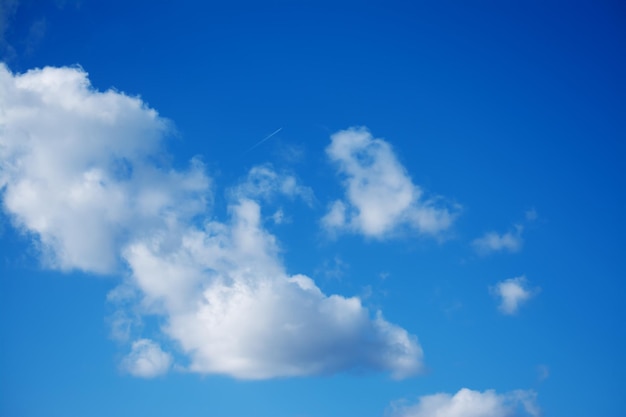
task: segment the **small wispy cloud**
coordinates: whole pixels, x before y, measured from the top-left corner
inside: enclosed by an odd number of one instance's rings
[[[500,234],[494,231],[488,232],[483,236],[472,241],[472,246],[477,253],[481,255],[487,255],[492,253],[505,251],[510,252],[517,252],[521,250],[523,243],[522,232],[523,234],[523,226],[519,225],[515,225],[515,230]]]
[[[19,5],[19,0],[4,0],[0,2],[0,59],[7,61],[12,60],[16,54],[15,49],[7,39],[6,36],[9,28],[12,24],[13,20]]]
[[[30,12],[22,13],[22,5],[26,5],[25,9],[29,9],[29,3],[22,0],[0,0],[0,61],[7,63],[11,63],[20,59],[20,57],[32,55],[41,45],[47,32],[48,22],[45,16],[39,16],[35,13]],[[63,9],[67,6],[79,7],[81,0],[57,0],[49,2],[58,9]],[[14,25],[23,28],[29,28],[25,34],[19,30],[17,31],[12,30]]]
[[[140,339],[133,342],[131,352],[122,360],[122,369],[134,376],[145,378],[152,378],[167,373],[173,362],[172,356],[168,353],[164,352],[157,343],[149,339]]]
[[[315,271],[315,275],[320,275],[325,277],[329,279],[333,279],[338,280],[342,279],[346,273],[350,269],[350,265],[339,256],[335,256],[331,259],[326,259]]]
[[[237,186],[232,188],[230,193],[240,196],[246,196],[264,200],[266,201],[271,200],[278,196],[285,196],[291,199],[299,198],[309,206],[313,205],[315,198],[313,190],[309,187],[302,185],[294,175],[286,173],[280,173],[275,170],[271,164],[265,164],[252,167],[249,171],[245,179]]]
[[[489,287],[491,293],[500,300],[499,309],[503,314],[510,315],[516,314],[521,305],[525,303],[541,290],[538,288],[531,288],[525,276],[521,276],[519,277],[507,279],[497,283],[496,285]]]
[[[537,371],[538,379],[539,381],[543,381],[547,379],[550,375],[550,370],[548,366],[546,365],[542,364],[537,366]]]
[[[538,219],[538,214],[534,207],[524,212],[524,221],[517,223],[508,231],[503,233],[499,233],[493,230],[486,233],[482,236],[473,240],[470,244],[479,255],[486,255],[497,252],[504,252],[515,253],[521,250],[524,243],[523,234],[525,229],[524,225],[529,225]]]
[[[538,218],[538,214],[534,207],[525,212],[525,217],[528,222],[530,222],[534,221]]]

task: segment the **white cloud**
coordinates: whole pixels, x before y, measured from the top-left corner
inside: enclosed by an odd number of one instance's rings
[[[167,160],[160,145],[168,129],[168,123],[139,99],[115,91],[99,92],[90,87],[86,72],[78,68],[46,68],[15,76],[2,66],[0,70],[0,184],[4,210],[10,215],[15,225],[38,240],[49,267],[65,270],[77,269],[97,273],[113,273],[127,267],[126,278],[108,299],[121,310],[111,315],[112,335],[121,341],[136,337],[142,316],[156,315],[163,324],[158,338],[168,337],[187,359],[189,370],[202,373],[219,373],[249,379],[330,373],[354,370],[386,371],[399,378],[419,372],[423,353],[417,339],[405,330],[384,320],[380,312],[370,312],[358,298],[324,294],[308,276],[287,273],[281,260],[278,240],[263,227],[260,202],[283,196],[313,201],[312,190],[300,185],[293,176],[277,173],[268,166],[253,167],[245,181],[229,192],[229,222],[217,222],[207,211],[207,201],[211,198],[208,179],[201,163],[193,160],[189,171],[178,172],[157,161]],[[131,352],[121,365],[133,375],[148,377],[166,372],[172,366],[172,357],[149,339],[142,338],[133,343]]]
[[[191,228],[182,234],[177,244],[165,248],[159,240],[137,242],[129,247],[126,257],[133,270],[133,278],[144,294],[146,307],[168,318],[163,331],[179,344],[190,357],[190,370],[202,373],[220,373],[243,379],[251,379],[331,373],[358,369],[388,371],[395,377],[402,378],[418,372],[421,367],[422,351],[416,339],[404,330],[384,320],[379,312],[373,319],[358,298],[323,294],[311,279],[303,275],[288,275],[278,259],[278,248],[275,238],[261,227],[260,205],[252,199],[241,199],[230,205],[231,223],[208,222],[203,230]]]
[[[496,232],[488,232],[483,236],[474,240],[472,245],[478,254],[485,255],[495,252],[506,251],[513,252],[517,252],[522,249],[523,241],[522,234],[523,230],[523,226],[517,225],[514,232],[508,232],[503,234],[499,234]]]
[[[389,143],[381,139],[374,138],[366,128],[352,128],[331,135],[331,143],[326,150],[328,156],[336,165],[340,173],[344,177],[345,199],[336,201],[331,204],[328,214],[321,221],[326,230],[332,233],[343,230],[359,233],[369,237],[383,238],[397,231],[402,227],[407,227],[426,234],[437,235],[450,227],[457,213],[441,205],[434,199],[424,199],[422,189],[413,183],[406,170],[396,157]]]
[[[172,359],[171,355],[163,351],[157,343],[148,339],[141,339],[132,343],[132,348],[130,353],[122,360],[122,369],[134,376],[145,378],[150,378],[167,373],[172,363]]]
[[[78,68],[46,68],[15,76],[0,64],[0,124],[2,131],[0,138],[0,187],[3,199],[3,207],[18,227],[36,236],[48,266],[63,270],[79,269],[90,272],[109,273],[116,269],[120,242],[129,234],[140,234],[159,227],[170,217],[188,217],[204,210],[208,181],[199,162],[193,162],[189,171],[179,172],[154,165],[151,161],[159,158],[162,139],[167,132],[167,122],[138,99],[114,91],[96,92],[90,86],[85,72]]]
[[[463,388],[453,395],[446,393],[439,393],[420,397],[416,405],[395,406],[392,417],[502,417],[527,416],[538,417],[540,412],[536,402],[536,394],[532,391],[518,390],[503,394],[498,394],[493,389],[482,392]]]
[[[490,288],[490,292],[497,297],[500,298],[499,310],[504,314],[511,315],[516,313],[521,305],[527,301],[540,290],[537,288],[532,289],[528,287],[528,282],[525,276],[519,276],[521,277],[512,278],[499,282],[494,286]]]

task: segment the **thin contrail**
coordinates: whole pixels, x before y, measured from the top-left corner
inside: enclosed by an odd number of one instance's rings
[[[281,127],[254,145],[245,152],[248,152],[252,150],[260,145],[266,141],[271,138],[278,133],[284,128],[282,127]]]

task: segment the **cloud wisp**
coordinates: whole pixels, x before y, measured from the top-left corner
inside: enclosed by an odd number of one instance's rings
[[[417,403],[412,405],[400,404],[392,405],[391,417],[503,417],[526,416],[537,417],[541,414],[536,402],[536,394],[529,390],[517,390],[499,395],[495,390],[487,390],[483,392],[462,388],[456,394],[440,393],[420,397]]]
[[[504,251],[513,253],[518,252],[521,250],[523,243],[522,232],[523,234],[523,226],[517,224],[514,231],[510,231],[503,234],[498,233],[493,231],[485,233],[483,236],[472,241],[472,245],[475,251],[480,255],[488,255],[497,252],[504,252]]]
[[[4,0],[0,2],[0,58],[8,60],[13,58],[16,53],[14,47],[10,44],[6,38],[6,35],[19,6],[19,0]]]
[[[424,198],[422,189],[413,183],[405,168],[398,160],[390,144],[382,139],[374,138],[366,128],[351,128],[331,135],[331,143],[326,150],[327,155],[337,168],[343,179],[345,198],[334,201],[329,207],[328,213],[322,218],[322,224],[328,232],[333,233],[344,231],[361,234],[367,237],[386,238],[405,228],[421,234],[437,236],[449,228],[457,215],[458,210],[446,207],[437,200]]]
[[[504,280],[489,288],[490,292],[500,301],[498,308],[503,314],[509,315],[513,315],[517,313],[521,305],[525,303],[540,291],[539,288],[530,288],[527,280],[525,276],[521,276]]]
[[[247,197],[264,201],[271,201],[280,196],[285,196],[292,200],[299,198],[311,207],[316,199],[313,190],[309,187],[300,184],[295,176],[287,173],[279,173],[275,171],[271,164],[256,165],[250,169],[246,177],[245,181],[230,190],[231,198],[240,198]]]
[[[3,208],[17,228],[32,237],[41,251],[44,266],[63,271],[77,270],[125,277],[108,298],[118,309],[112,321],[117,339],[131,341],[130,352],[120,364],[129,373],[143,378],[161,375],[173,367],[193,372],[222,374],[247,380],[353,371],[384,371],[399,379],[415,374],[422,368],[422,350],[416,338],[400,327],[386,321],[380,311],[368,311],[359,298],[324,294],[309,276],[287,272],[280,258],[280,244],[263,225],[262,203],[278,195],[312,201],[313,193],[291,176],[277,173],[268,165],[253,168],[246,179],[228,193],[228,220],[218,221],[211,216],[211,181],[199,159],[192,160],[188,169],[181,171],[169,167],[163,145],[170,124],[138,98],[114,91],[98,92],[91,87],[86,73],[80,68],[46,68],[15,75],[0,65],[0,186]],[[143,317],[156,317],[160,325],[154,334],[143,335],[136,324]]]
[[[123,360],[121,364],[123,370],[136,377],[151,378],[167,373],[172,363],[172,356],[168,353],[164,352],[158,344],[151,340],[147,339],[140,339],[132,343],[131,351]]]

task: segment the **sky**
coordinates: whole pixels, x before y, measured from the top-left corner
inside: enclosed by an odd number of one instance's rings
[[[390,1],[175,1],[0,0],[0,416],[518,417],[618,417],[626,415],[626,306],[626,221],[626,8],[619,1]]]

